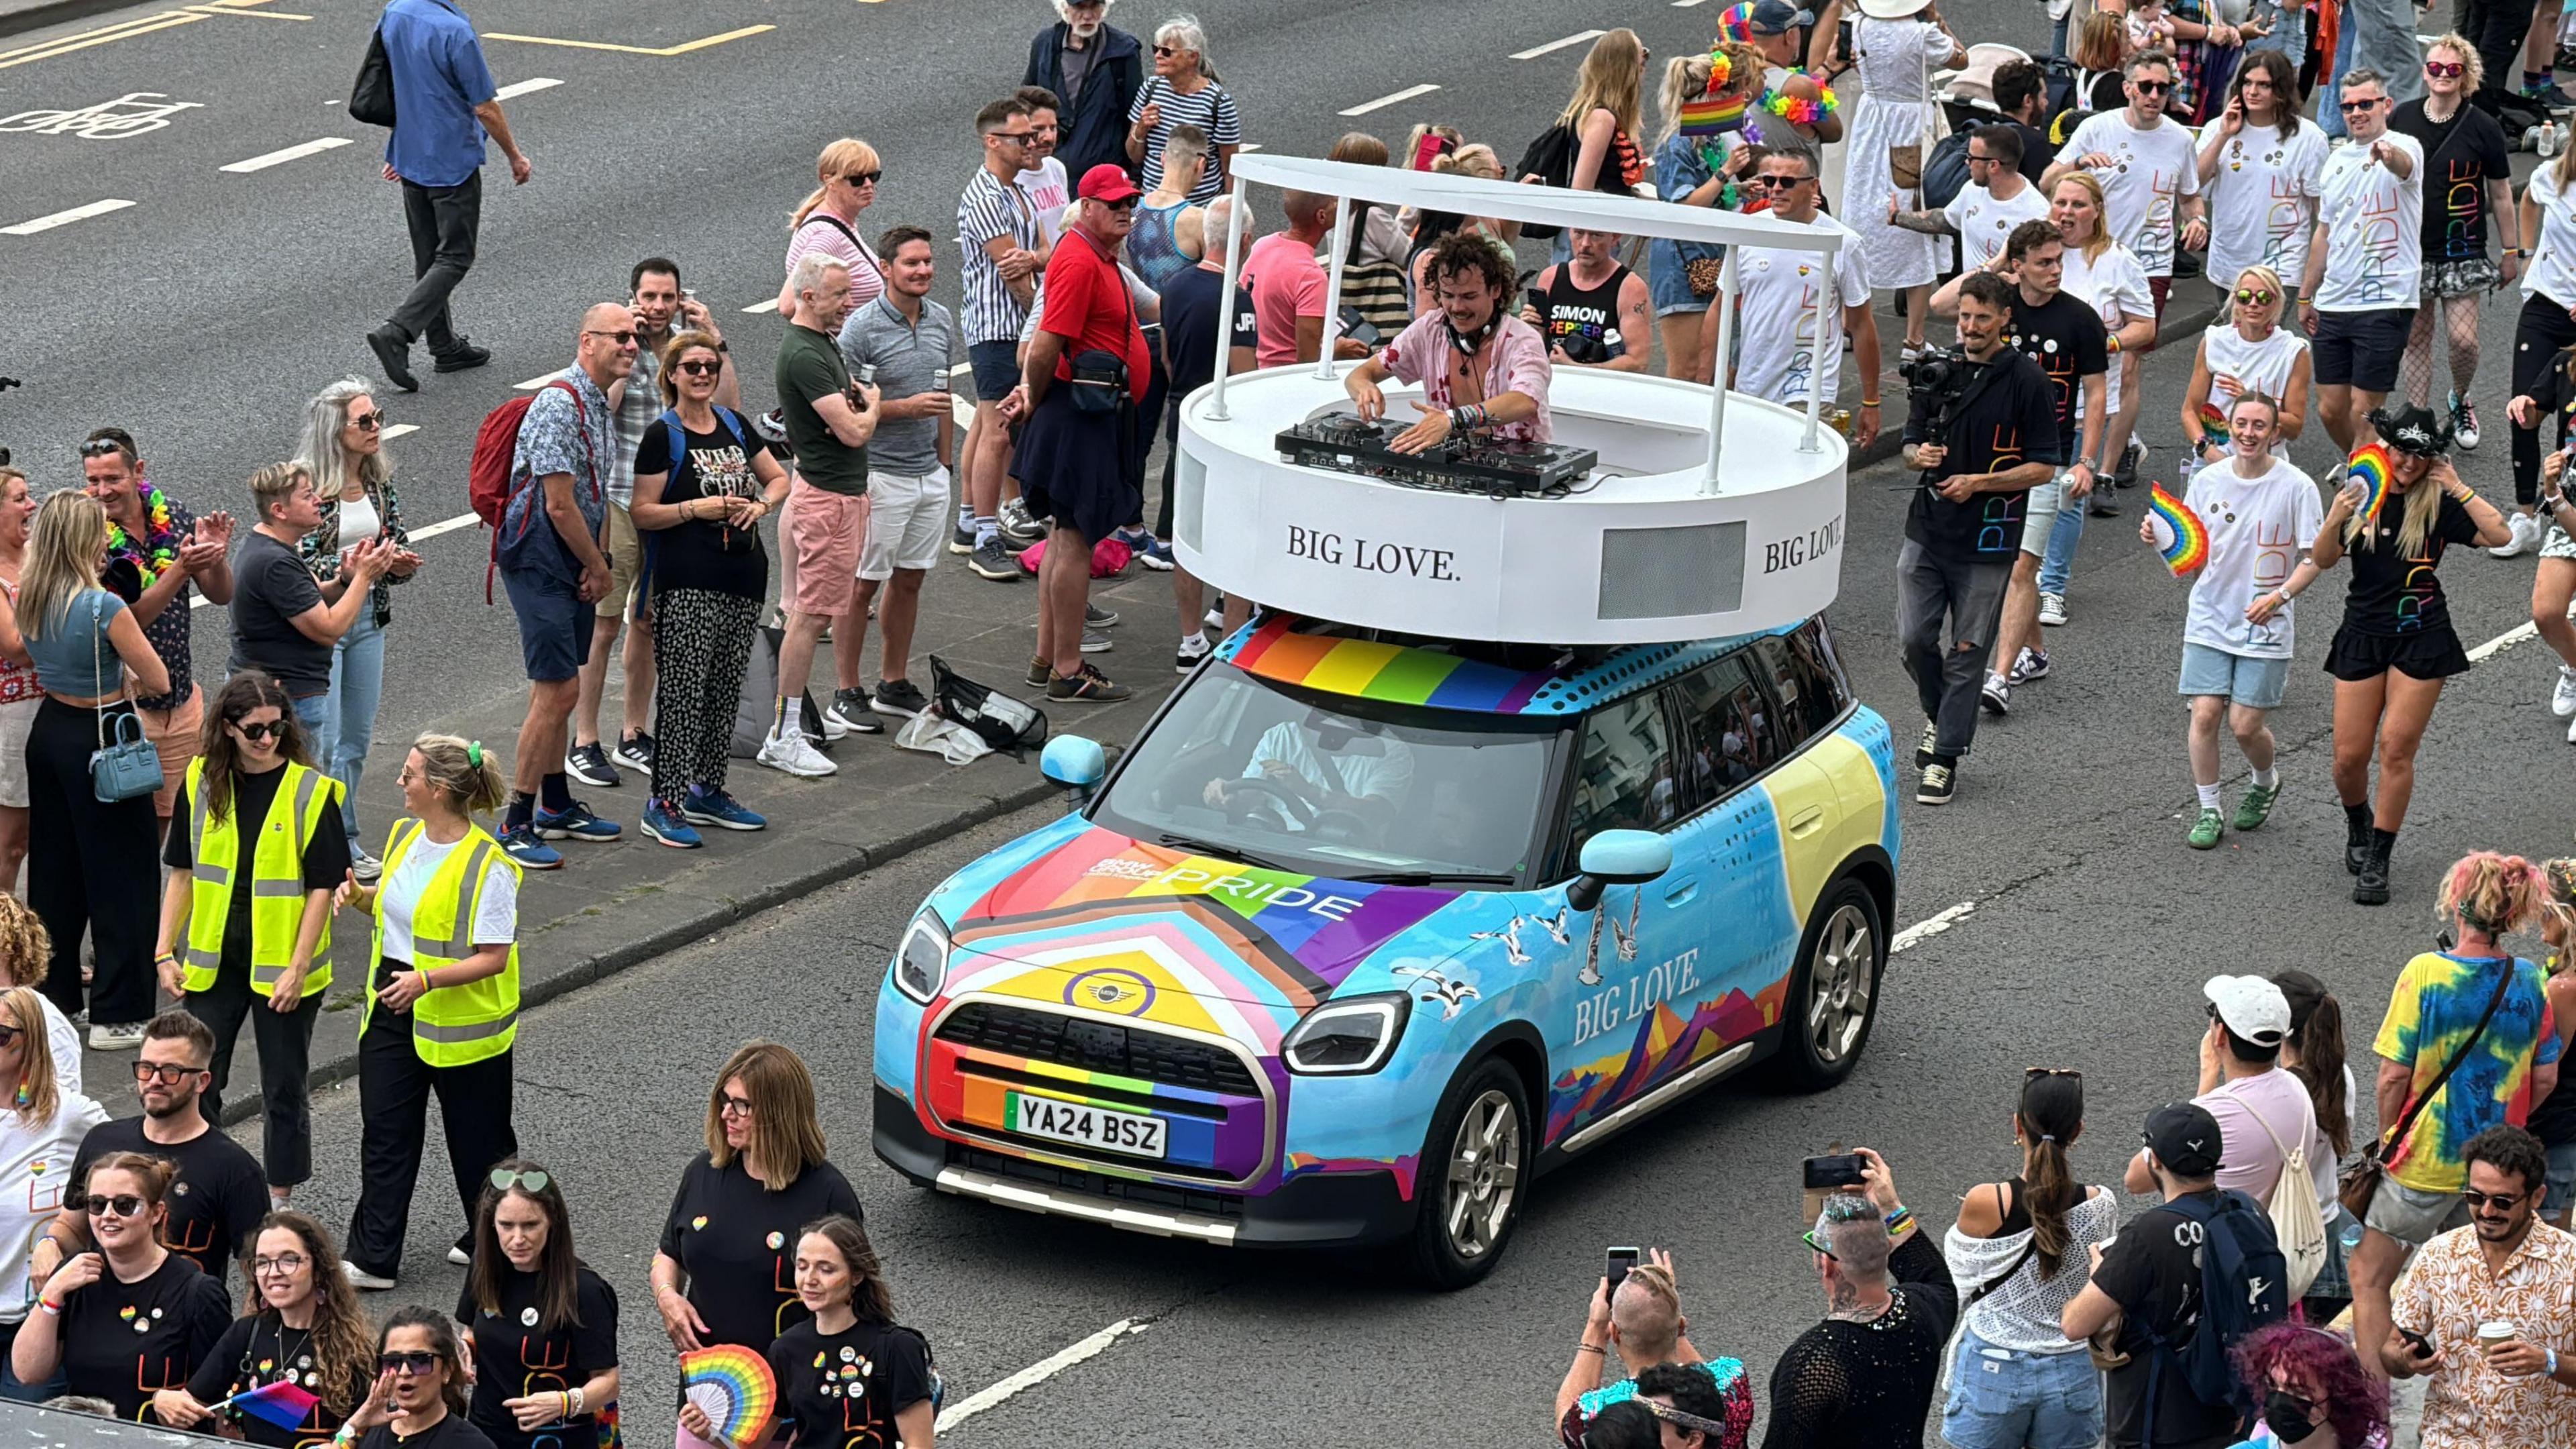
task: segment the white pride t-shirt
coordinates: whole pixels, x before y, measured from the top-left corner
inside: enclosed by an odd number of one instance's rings
[[[1841,232],[1846,240],[1830,261],[1814,252],[1751,246],[1740,248],[1737,259],[1742,344],[1734,389],[1779,403],[1804,403],[1815,379],[1821,376],[1821,402],[1837,400],[1846,307],[1866,305],[1871,295],[1857,236],[1833,217],[1820,215],[1813,225]]]
[[[2024,221],[2048,219],[2050,207],[2036,186],[2025,183],[2020,192],[2007,201],[1995,198],[1989,189],[1971,184],[1963,187],[1945,210],[1945,216],[1958,234],[1961,253],[1960,271],[1982,267],[2004,251],[2010,233]]]
[[[2402,181],[2376,159],[2372,147],[2355,142],[2333,149],[2322,171],[2320,223],[2326,232],[2327,254],[2313,303],[2321,313],[2415,308],[2420,296],[2422,181],[2425,163],[2419,142],[2392,130],[2381,139],[2407,154],[2413,163]]]
[[[2149,279],[2136,257],[2116,241],[2106,246],[2099,257],[2088,262],[2079,247],[2065,247],[2061,289],[2093,305],[2109,333],[2116,333],[2126,321],[2154,315],[2154,305]],[[2117,380],[2107,384],[2114,412],[2135,401],[2140,386],[2135,354],[2120,353],[2111,355],[2111,370]],[[2079,392],[2079,417],[2083,416],[2083,403]]]
[[[2192,586],[2187,605],[2184,640],[2241,657],[2290,658],[2293,652],[2295,603],[2288,603],[2260,625],[2247,621],[2246,610],[2256,598],[2285,582],[2322,528],[2323,509],[2317,484],[2301,470],[2275,456],[2270,469],[2256,478],[2241,477],[2232,459],[2202,468],[2192,479],[2184,501],[2208,529],[2208,559]]]
[[[2220,146],[2216,172],[2204,187],[2211,216],[2206,274],[2231,286],[2244,268],[2259,264],[2272,267],[2289,287],[2299,286],[2314,227],[2313,203],[2320,194],[2321,173],[2328,154],[2327,137],[2314,122],[2298,117],[2292,136],[2285,141],[2277,126],[2246,126]],[[2223,133],[2222,123],[2214,120],[2199,133],[2202,144]]]
[[[2080,124],[2058,155],[2068,160],[2098,153],[2112,158],[2110,167],[2092,171],[2104,188],[2110,234],[2133,252],[2150,277],[2171,276],[2177,239],[2179,197],[2199,193],[2195,135],[2189,128],[2163,117],[2152,131],[2132,128],[2124,109],[2094,114]]]
[[[2544,295],[2563,307],[2576,308],[2576,196],[2558,185],[2558,161],[2545,161],[2530,177],[2527,198],[2540,210],[2540,229],[2520,285],[2524,296]]]
[[[24,1320],[37,1290],[29,1276],[29,1257],[35,1237],[58,1213],[80,1143],[89,1131],[109,1119],[105,1109],[92,1099],[58,1084],[56,1112],[51,1120],[30,1122],[14,1112],[0,1112],[0,1322],[14,1324]]]

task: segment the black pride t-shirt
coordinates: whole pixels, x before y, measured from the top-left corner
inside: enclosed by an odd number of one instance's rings
[[[118,1418],[138,1421],[156,1390],[186,1387],[233,1322],[225,1290],[186,1257],[173,1251],[154,1272],[132,1283],[119,1282],[110,1269],[97,1281],[66,1295],[59,1324],[62,1369],[70,1395],[101,1398],[115,1405]]]
[[[680,1263],[688,1278],[687,1298],[707,1327],[704,1343],[738,1345],[764,1352],[779,1333],[811,1316],[797,1296],[794,1278],[795,1239],[802,1225],[836,1213],[861,1221],[860,1201],[841,1173],[828,1162],[814,1163],[781,1191],[772,1192],[745,1171],[740,1157],[719,1170],[703,1152],[686,1170],[659,1243],[659,1251]]]
[[[475,1375],[468,1417],[498,1449],[530,1449],[539,1443],[590,1446],[598,1434],[592,1411],[523,1433],[505,1400],[568,1392],[618,1364],[617,1343],[618,1303],[612,1287],[586,1266],[575,1264],[575,1322],[544,1326],[540,1312],[538,1275],[504,1267],[496,1313],[485,1313],[474,1299],[471,1274],[459,1300],[455,1317],[470,1330]]]
[[[933,1397],[931,1355],[920,1335],[899,1326],[859,1321],[843,1333],[826,1335],[809,1319],[782,1332],[766,1353],[781,1393],[781,1416],[792,1421],[792,1449],[876,1449],[896,1443],[895,1420],[900,1412]]]
[[[272,1449],[305,1449],[329,1441],[342,1421],[373,1388],[371,1363],[352,1364],[341,1383],[328,1383],[313,1345],[313,1330],[288,1328],[273,1310],[235,1320],[198,1367],[187,1388],[201,1404],[212,1405],[234,1395],[277,1382],[291,1382],[320,1400],[296,1429],[280,1428],[257,1415],[233,1408],[218,1411],[248,1442]]]
[[[2420,229],[2422,261],[2428,266],[2487,257],[2491,181],[2512,181],[2507,139],[2497,119],[2475,105],[2463,104],[2448,122],[2433,122],[2427,115],[2422,98],[2401,103],[2393,113],[2389,128],[2419,141],[2424,151]]]
[[[1930,416],[1910,411],[1903,437],[1908,444],[1935,441],[1949,449],[1933,479],[2004,471],[2026,463],[2062,464],[2055,400],[2048,378],[2026,357],[2006,346],[1987,364],[1966,363],[1952,424],[1942,439],[1929,438]],[[2028,489],[1971,494],[1964,502],[1952,502],[1927,485],[1915,489],[1906,524],[1906,537],[1937,557],[1963,563],[2008,563],[2018,554]]]
[[[2479,533],[2465,506],[2445,493],[2434,526],[2411,558],[2399,546],[2399,527],[2407,497],[2392,491],[2374,528],[2348,547],[2353,572],[2346,596],[2344,626],[2357,633],[2377,637],[2395,637],[2424,631],[2451,632],[2447,601],[2437,571],[2448,544],[2474,544]],[[2416,482],[2415,489],[2440,486],[2448,470],[2437,465]]]
[[[227,1286],[227,1273],[269,1210],[267,1187],[259,1161],[220,1130],[210,1125],[203,1134],[184,1143],[165,1145],[149,1141],[143,1134],[144,1117],[103,1122],[86,1135],[76,1155],[72,1182],[85,1188],[89,1165],[98,1158],[125,1151],[169,1160],[177,1170],[164,1205],[168,1212],[160,1235],[164,1246],[191,1259],[220,1288]]]
[[[2050,384],[2056,412],[2060,461],[2070,461],[2079,454],[2078,408],[2083,377],[2108,373],[2107,332],[2094,308],[2061,291],[2039,306],[2032,306],[2016,292],[2006,344],[2033,360]]]

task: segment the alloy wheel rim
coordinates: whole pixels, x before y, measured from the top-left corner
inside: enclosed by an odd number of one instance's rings
[[[1522,1126],[1519,1111],[1504,1091],[1491,1087],[1472,1101],[1462,1115],[1449,1157],[1444,1193],[1444,1225],[1450,1244],[1462,1259],[1475,1260],[1491,1251],[1500,1238],[1516,1196],[1520,1171]]]
[[[1810,979],[1807,1018],[1809,1040],[1817,1061],[1829,1067],[1841,1064],[1856,1047],[1869,1018],[1875,957],[1873,931],[1860,907],[1848,903],[1838,907],[1823,929]]]

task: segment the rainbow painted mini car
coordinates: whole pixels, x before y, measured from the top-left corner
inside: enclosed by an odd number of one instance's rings
[[[1239,632],[1168,700],[1113,769],[1089,741],[1061,738],[1048,747],[1047,773],[1090,794],[1076,812],[972,863],[931,894],[895,955],[878,997],[875,1150],[914,1181],[1012,1206],[1226,1245],[1342,1245],[1407,1240],[1424,1278],[1450,1287],[1480,1278],[1505,1248],[1528,1180],[1711,1082],[1768,1057],[1793,1082],[1826,1086],[1850,1073],[1870,1034],[1894,901],[1899,834],[1889,727],[1853,699],[1821,619],[1753,637],[1597,650],[1577,658],[1524,646],[1397,644],[1279,616]]]

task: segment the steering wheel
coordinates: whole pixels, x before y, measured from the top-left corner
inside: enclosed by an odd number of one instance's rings
[[[1318,817],[1318,809],[1302,795],[1267,777],[1251,776],[1227,781],[1227,814],[1231,820],[1248,818],[1254,803],[1244,798],[1238,793],[1245,790],[1257,791],[1278,801],[1296,822],[1311,829]]]

